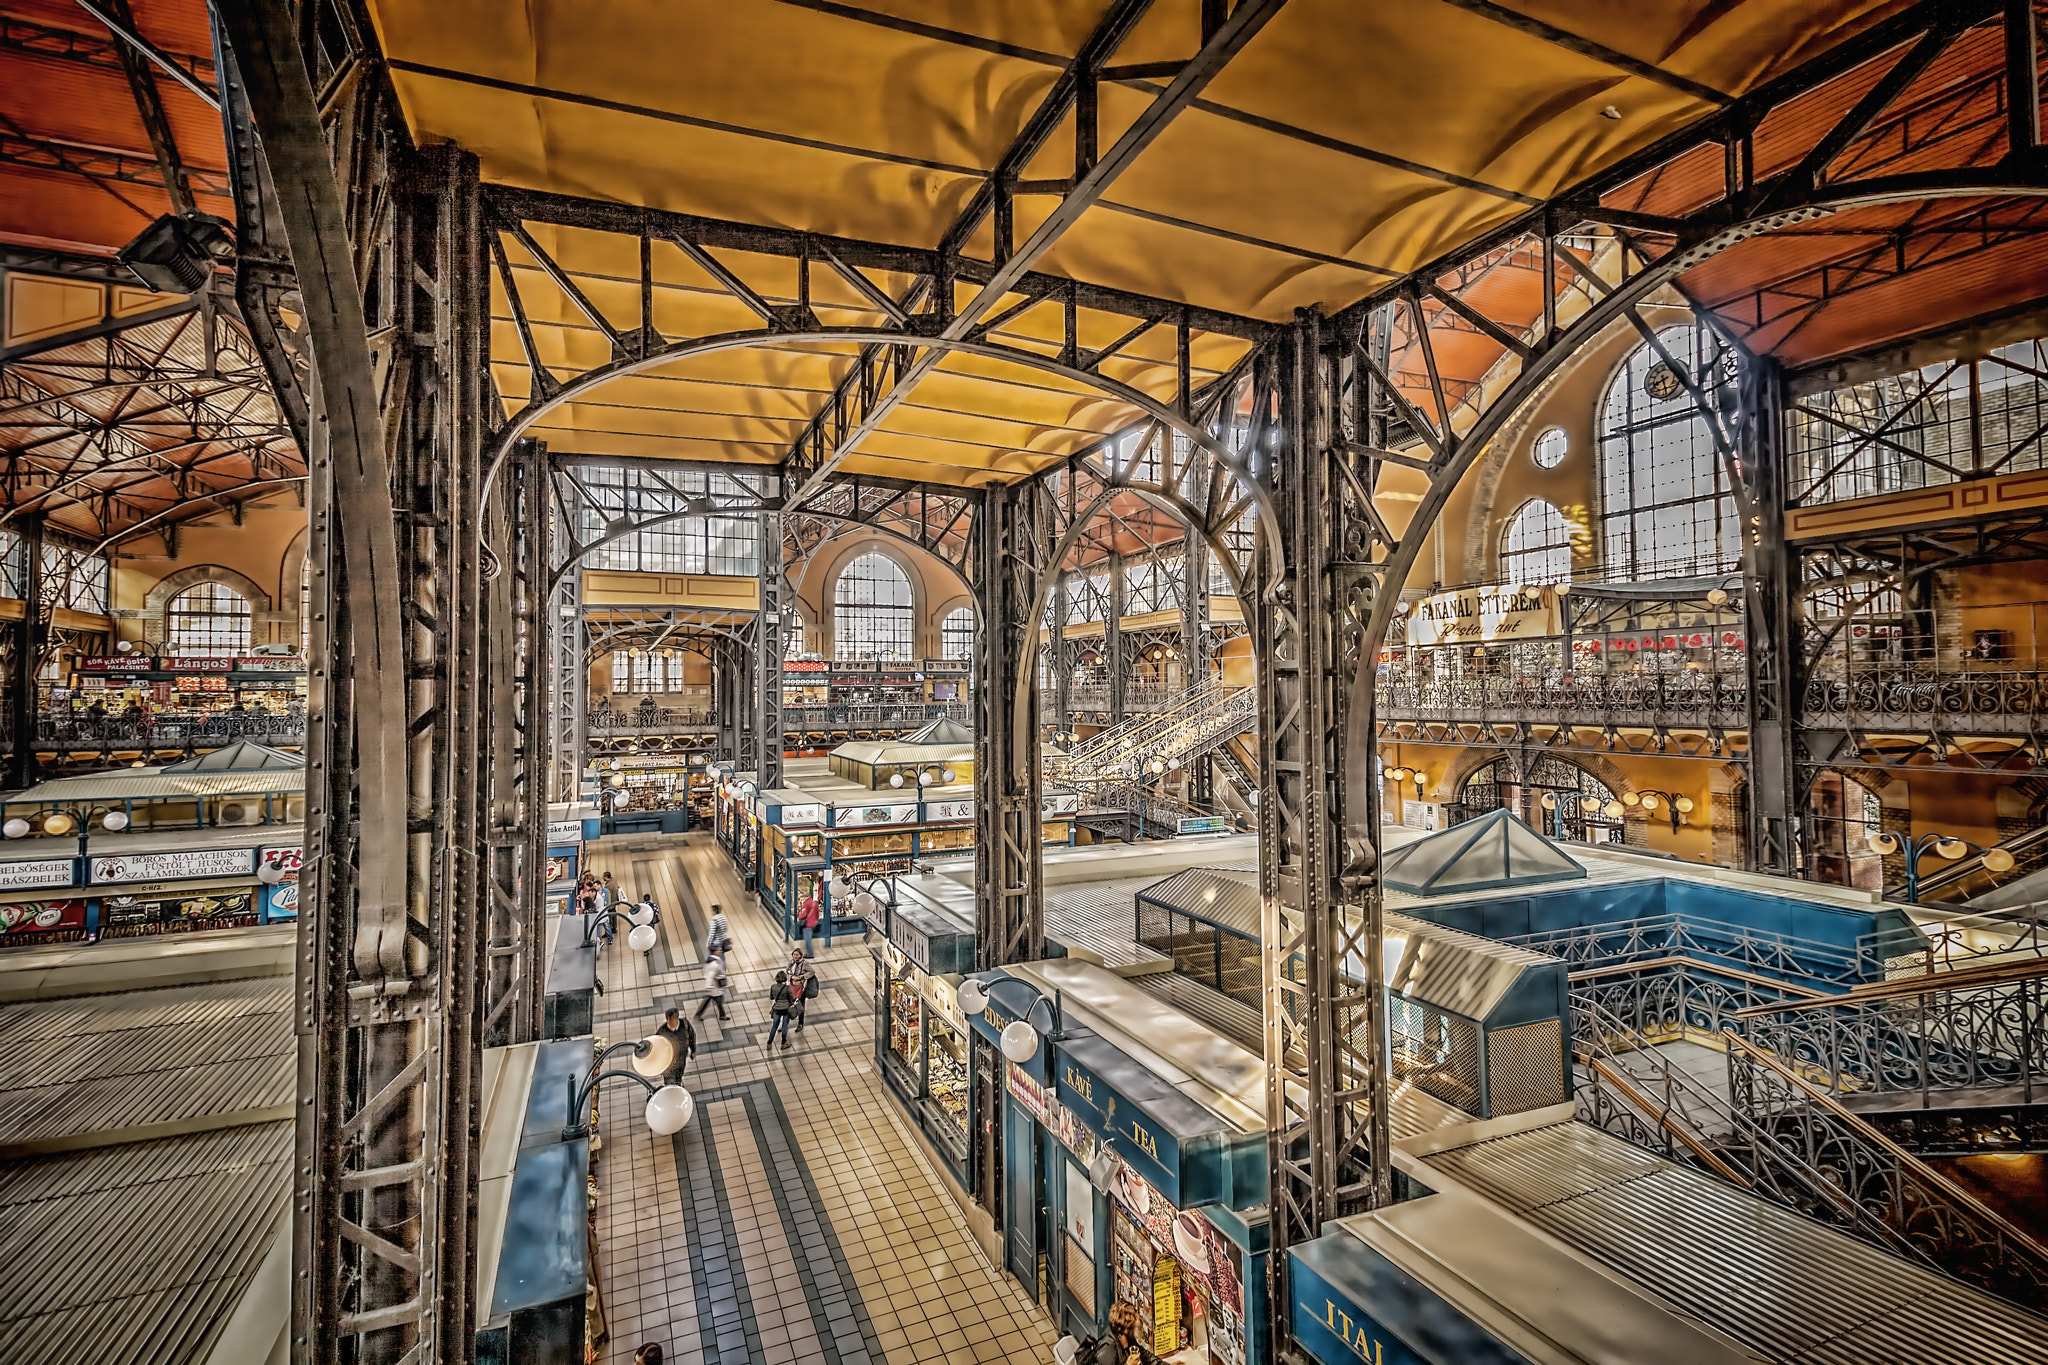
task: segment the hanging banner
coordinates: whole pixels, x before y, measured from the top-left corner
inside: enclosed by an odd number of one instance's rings
[[[1555,637],[1563,632],[1556,590],[1550,585],[1493,585],[1436,594],[1416,602],[1407,619],[1407,643],[1411,646],[1477,644],[1498,641]]]

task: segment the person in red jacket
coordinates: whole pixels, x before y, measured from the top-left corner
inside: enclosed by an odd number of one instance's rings
[[[814,956],[813,939],[821,921],[822,909],[815,885],[800,903],[798,921],[802,936],[804,957],[809,958]]]

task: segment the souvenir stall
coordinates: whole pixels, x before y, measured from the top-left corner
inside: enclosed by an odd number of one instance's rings
[[[581,859],[583,843],[598,819],[583,808],[558,804],[551,807],[546,832],[546,893],[548,914],[560,914],[566,911],[582,871]]]
[[[878,1066],[891,1090],[963,1188],[967,1188],[972,1114],[972,1052],[968,1022],[960,1011],[955,990],[962,971],[973,965],[974,928],[971,919],[900,881],[878,887],[866,920],[878,937],[870,944],[876,961],[876,1051]]]
[[[1042,1032],[1041,1046],[1027,1063],[1006,1062],[1002,1143],[1011,1237],[1033,1225],[1027,1200],[1041,1191],[1055,1230],[1049,1247],[1006,1246],[1007,1267],[1036,1293],[1039,1252],[1046,1254],[1048,1305],[1062,1330],[1083,1338],[1105,1331],[1112,1303],[1131,1303],[1148,1347],[1173,1365],[1243,1365],[1263,1355],[1266,1167],[1262,1059],[1138,987],[1091,963],[1054,959],[974,975],[986,1004],[970,1021],[976,1033],[1000,1049],[1004,1030],[1020,1019]]]

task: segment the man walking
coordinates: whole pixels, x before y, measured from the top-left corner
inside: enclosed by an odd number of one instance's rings
[[[671,1007],[666,1010],[663,1022],[656,1031],[656,1035],[667,1039],[673,1048],[672,1063],[662,1079],[665,1085],[678,1085],[687,1063],[695,1058],[696,1044],[694,1031],[690,1023],[682,1018],[679,1008]]]
[[[719,904],[712,905],[713,914],[707,932],[707,950],[721,955],[725,954],[730,945],[730,932],[727,919]]]
[[[718,1019],[725,1022],[728,1018],[725,1002],[727,987],[727,977],[723,954],[715,950],[707,954],[704,970],[705,997],[695,1014],[695,1018],[701,1020],[707,1010],[716,1007]]]
[[[814,887],[800,903],[798,920],[801,932],[804,958],[814,957],[813,939],[821,920],[822,909],[817,891]]]

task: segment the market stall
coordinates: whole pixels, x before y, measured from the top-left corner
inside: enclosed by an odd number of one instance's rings
[[[962,971],[973,965],[973,922],[901,881],[877,891],[867,923],[877,934],[872,946],[876,964],[876,1051],[878,1066],[893,1093],[963,1187],[967,1185],[972,1115],[973,1059],[968,1022],[960,1011],[955,991]]]

